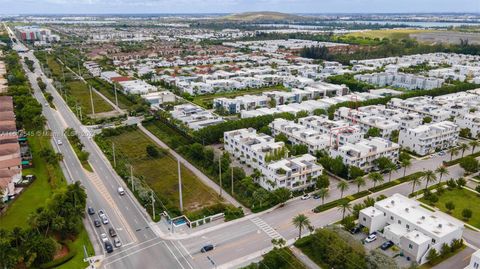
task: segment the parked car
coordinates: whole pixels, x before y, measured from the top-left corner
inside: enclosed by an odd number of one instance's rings
[[[106,234],[104,233],[103,232],[100,236],[102,241],[105,242],[109,241],[108,240],[108,238]]]
[[[361,232],[362,228],[361,226],[356,226],[350,230],[350,233],[353,234],[357,234]]]
[[[204,253],[210,251],[214,249],[214,246],[211,244],[207,245],[206,245],[201,248],[201,252]]]
[[[108,238],[107,241],[104,242],[104,246],[106,251],[108,252],[106,253],[111,253],[113,252],[113,248],[112,244],[108,241]]]
[[[387,241],[383,243],[380,247],[382,250],[386,250],[393,246],[395,244],[391,241]]]
[[[119,195],[123,196],[125,193],[125,189],[124,191],[123,187],[118,187],[118,191]]]
[[[102,218],[102,223],[105,225],[109,223],[109,220],[108,219],[104,214]]]
[[[306,200],[310,198],[311,197],[310,194],[304,194],[303,196],[302,194],[301,200]]]
[[[375,241],[377,239],[377,235],[375,234],[370,234],[365,240],[366,243],[369,243]]]
[[[100,220],[96,219],[93,221],[95,227],[100,227],[101,225],[101,224]]]
[[[118,248],[122,246],[120,245],[122,245],[120,240],[118,237],[114,239],[114,246]]]
[[[95,214],[95,210],[91,207],[88,207],[87,211],[89,215],[94,215]]]
[[[446,155],[445,151],[441,151],[437,154],[440,156],[442,156]]]
[[[114,228],[112,227],[110,227],[108,231],[111,237],[116,237],[117,235],[117,234]]]

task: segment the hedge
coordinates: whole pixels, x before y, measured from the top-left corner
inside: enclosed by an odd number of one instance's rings
[[[480,156],[480,151],[469,155],[463,156],[465,157],[460,158],[450,161],[444,162],[444,165],[447,166],[451,166],[455,165],[459,163],[463,160],[468,157],[473,157],[475,158]]]
[[[67,241],[66,244],[69,251],[69,253],[65,256],[60,258],[43,264],[38,267],[41,269],[46,269],[55,268],[69,261],[76,255],[77,255],[77,250],[72,246],[72,242],[71,241]]]

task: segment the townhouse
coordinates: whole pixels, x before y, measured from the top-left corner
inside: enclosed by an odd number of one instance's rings
[[[266,96],[243,95],[245,96],[239,96],[232,99],[228,98],[215,98],[213,101],[213,108],[217,110],[222,110],[228,113],[233,114],[240,113],[240,111],[247,110],[247,111],[264,107],[267,107],[269,100],[270,99]]]
[[[417,154],[423,156],[435,152],[435,151],[447,149],[457,144],[460,128],[455,123],[448,121],[443,121],[441,122],[422,125],[415,128],[401,130],[399,136],[399,144],[404,148]]]
[[[462,129],[466,128],[470,129],[470,130],[472,137],[478,137],[480,134],[480,111],[473,111],[475,112],[471,112],[463,114],[462,114],[455,118],[455,123]]]
[[[400,124],[390,119],[381,116],[373,115],[370,113],[359,110],[355,110],[345,107],[340,107],[335,111],[334,116],[334,120],[343,120],[360,126],[362,132],[366,133],[373,128],[377,128],[380,132],[380,136],[384,138],[389,138],[393,131],[400,129]]]
[[[431,118],[433,122],[439,122],[447,120],[451,117],[451,113],[440,106],[434,104],[432,97],[428,96],[424,96],[420,97],[416,97],[410,98],[405,100],[397,98],[392,98],[387,104],[387,108],[398,109],[405,112],[412,112],[420,114],[423,117],[427,117]]]
[[[211,125],[215,125],[224,122],[223,118],[215,115],[210,112],[205,110],[198,106],[190,104],[183,104],[181,105],[174,106],[173,111],[170,113],[173,118],[180,121],[191,129],[198,130]]]

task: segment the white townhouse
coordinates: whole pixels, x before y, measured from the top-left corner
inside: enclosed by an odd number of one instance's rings
[[[366,133],[369,129],[374,128],[379,129],[381,137],[385,138],[389,138],[392,132],[400,129],[400,124],[390,119],[367,112],[359,110],[356,110],[345,107],[340,107],[335,111],[334,115],[334,119],[338,120],[342,120],[359,125],[362,132]]]
[[[215,115],[210,112],[205,110],[198,106],[190,104],[181,104],[183,105],[178,105],[174,107],[172,112],[170,113],[173,118],[178,120],[185,124],[190,128],[194,130],[198,130],[211,125],[215,125],[224,122],[224,119]]]
[[[267,107],[269,98],[265,96],[246,95],[242,96],[238,96],[234,98],[215,98],[213,101],[213,109],[222,109],[226,112],[233,114],[239,113],[243,110],[247,110],[247,111],[256,109],[264,107]]]
[[[461,129],[466,128],[470,129],[471,133],[473,137],[477,137],[480,133],[480,114],[479,110],[474,112],[468,113],[460,115],[459,116],[455,118],[455,122]]]
[[[394,163],[398,161],[399,152],[400,146],[394,142],[381,138],[376,137],[376,138],[365,139],[353,144],[354,143],[347,143],[337,148],[334,147],[330,148],[330,153],[331,157],[335,158],[339,156],[341,157],[345,165],[356,166],[365,171],[368,172],[377,167],[376,166],[374,161],[381,157],[385,157],[393,161]]]
[[[469,265],[463,269],[480,269],[480,250],[478,250],[472,254]]]
[[[434,152],[437,150],[444,150],[457,144],[460,128],[455,123],[448,121],[444,121],[442,122],[434,123],[422,125],[417,127],[400,131],[399,138],[399,143],[402,147],[419,155],[423,156]]]
[[[443,244],[450,245],[454,239],[461,240],[464,228],[462,223],[454,218],[440,212],[432,212],[422,207],[420,202],[397,193],[385,199],[377,202],[372,206],[361,210],[359,216],[358,223],[369,229],[369,232],[377,232],[387,240],[390,240],[402,250],[407,261],[414,261],[421,265],[428,261],[426,258],[430,249],[435,248],[439,253]]]
[[[142,80],[130,80],[128,81],[123,81],[119,82],[122,88],[125,93],[134,94],[148,94],[148,93],[157,91],[157,87],[154,86],[149,84]]]
[[[447,110],[438,105],[435,105],[432,97],[428,96],[423,96],[421,97],[416,97],[410,98],[405,100],[397,98],[392,98],[387,104],[387,108],[399,109],[405,112],[414,112],[419,114],[425,117],[430,117],[433,122],[439,122],[444,121],[449,119],[451,115],[450,111]]]
[[[354,143],[358,142],[363,139],[363,134],[361,131],[359,126],[355,125],[350,125],[344,121],[339,121],[329,120],[327,116],[323,115],[321,116],[317,116],[313,115],[298,119],[299,124],[329,136],[330,145],[331,147],[332,143],[342,145],[346,143]]]

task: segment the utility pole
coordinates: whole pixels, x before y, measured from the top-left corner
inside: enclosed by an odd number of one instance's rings
[[[233,196],[234,193],[234,187],[233,172],[233,167],[231,167],[231,192]]]
[[[117,90],[115,82],[114,84],[114,88],[115,98],[116,105],[118,108],[118,103]]]
[[[219,174],[220,190],[220,197],[222,197],[222,190],[223,192],[222,183],[221,168],[221,155],[219,158]]]
[[[81,77],[80,63],[79,65],[79,63],[81,62],[77,61],[78,71],[79,76]]]
[[[94,105],[92,92],[92,88],[89,84],[90,95],[91,103],[93,117],[95,114]]]
[[[80,117],[81,122],[83,119],[82,111],[82,107],[80,106],[79,105]]]
[[[133,193],[135,191],[134,184],[133,172],[133,168],[131,164],[130,167],[130,171],[131,187]]]
[[[154,206],[155,201],[153,193],[153,189],[151,193],[152,207],[152,217],[155,221],[155,204]]]
[[[114,167],[116,167],[116,159],[115,150],[115,146],[114,142],[112,142],[112,146],[113,156]]]
[[[183,212],[183,200],[182,189],[181,172],[181,167],[180,160],[177,159],[178,167],[178,173],[179,195],[180,208],[180,212]]]

